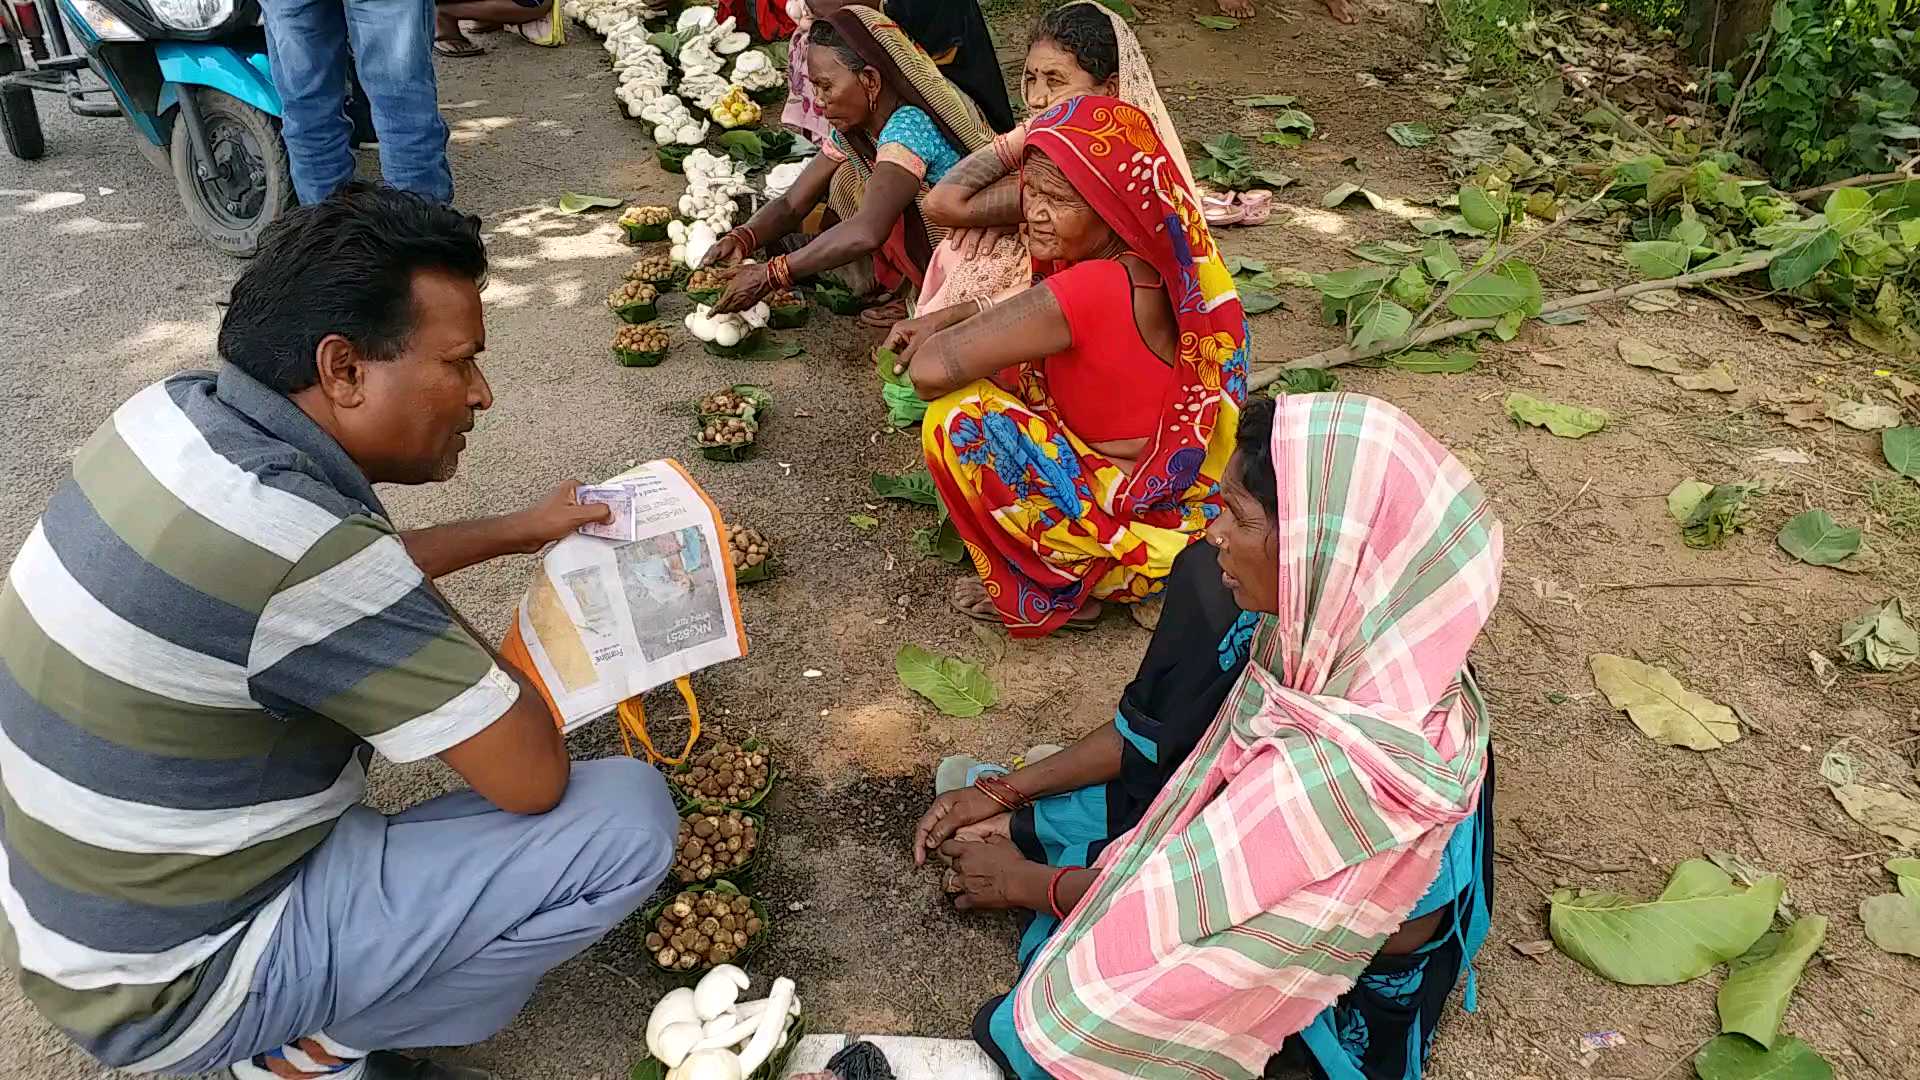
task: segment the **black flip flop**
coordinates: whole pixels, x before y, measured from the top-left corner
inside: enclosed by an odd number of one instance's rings
[[[432,46],[436,55],[453,58],[466,58],[485,54],[486,50],[467,39],[464,35],[454,37],[436,38]]]

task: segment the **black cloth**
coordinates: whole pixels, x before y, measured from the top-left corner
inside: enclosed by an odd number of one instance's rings
[[[934,58],[954,50],[954,61],[941,67],[942,73],[974,101],[995,133],[1005,133],[1014,126],[1013,112],[992,39],[977,0],[887,0],[883,10],[916,42]]]
[[[1174,561],[1166,584],[1161,616],[1136,675],[1123,692],[1117,713],[1134,733],[1157,748],[1152,760],[1131,740],[1124,740],[1120,777],[1106,784],[1107,839],[1090,845],[1089,865],[1112,839],[1132,829],[1208,729],[1244,669],[1257,616],[1242,613],[1221,580],[1216,549],[1205,541],[1189,545]],[[1030,860],[1048,862],[1034,828],[1034,809],[1026,806],[1012,816],[1011,836]]]

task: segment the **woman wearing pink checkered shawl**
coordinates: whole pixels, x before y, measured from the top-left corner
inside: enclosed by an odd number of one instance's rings
[[[1048,855],[1037,866],[1022,837],[1060,838],[1062,815],[1047,806],[1085,793],[1048,790],[1046,762],[983,782],[992,794],[1025,802],[1005,831],[977,826],[940,846],[969,890],[961,906],[1029,906],[1044,938],[1022,952],[1026,968],[1012,995],[984,1009],[975,1034],[1011,1076],[1087,1080],[1140,1076],[1259,1077],[1277,1050],[1333,1080],[1408,1080],[1419,1077],[1435,1024],[1464,972],[1472,1008],[1471,960],[1487,932],[1491,849],[1489,721],[1466,660],[1497,599],[1502,531],[1480,489],[1456,458],[1396,407],[1354,394],[1319,394],[1248,405],[1224,484],[1224,511],[1208,530],[1222,581],[1241,610],[1261,612],[1239,680],[1132,829],[1113,838],[1086,869]]]

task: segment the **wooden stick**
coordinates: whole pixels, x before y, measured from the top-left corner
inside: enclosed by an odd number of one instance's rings
[[[1874,186],[1916,179],[1916,165],[1920,165],[1920,157],[1908,162],[1899,170],[1893,172],[1861,175],[1826,184],[1789,193],[1786,197],[1794,202],[1808,202],[1837,190],[1854,187]]]
[[[1778,588],[1782,587],[1771,583],[1775,581],[1792,581],[1792,578],[1783,576],[1771,579],[1720,577],[1677,579],[1638,583],[1599,583],[1593,587],[1599,591],[1625,591],[1651,588],[1720,587],[1757,587]]]
[[[1731,105],[1717,145],[1721,147],[1725,146],[1734,133],[1746,93],[1754,77],[1763,64],[1765,56],[1774,33],[1770,25],[1763,38]]]
[[[1623,111],[1600,90],[1592,85],[1569,64],[1562,67],[1561,72],[1563,79],[1589,100],[1650,147],[1664,147],[1663,142]],[[1691,160],[1690,154],[1684,160]]]
[[[1500,321],[1496,318],[1451,320],[1402,337],[1356,349],[1348,345],[1293,359],[1254,375],[1249,380],[1249,389],[1259,390],[1277,380],[1285,370],[1328,368],[1401,351],[1459,335],[1493,328]],[[1686,287],[1709,281],[1738,276],[1765,269],[1777,254],[1769,250],[1737,265],[1573,295],[1543,305],[1543,314],[1576,309],[1606,301],[1625,298],[1645,292]]]

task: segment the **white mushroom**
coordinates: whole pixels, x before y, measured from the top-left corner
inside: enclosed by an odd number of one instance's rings
[[[719,1049],[708,1049],[691,1054],[683,1063],[668,1074],[668,1080],[741,1080],[746,1074],[741,1067],[741,1060],[731,1052]]]
[[[766,1062],[777,1046],[785,1031],[789,1009],[795,996],[796,984],[788,977],[779,977],[773,983],[768,999],[769,1004],[752,1039],[740,1054],[738,1063],[742,1076],[750,1075]]]
[[[657,1058],[661,1057],[656,1041],[661,1031],[670,1024],[698,1020],[693,989],[682,987],[667,992],[656,1004],[649,1016],[645,1031],[645,1039],[649,1052]]]
[[[659,1047],[654,1056],[671,1068],[679,1066],[703,1039],[702,1026],[695,1020],[667,1024],[659,1033],[655,1040]]]
[[[738,1000],[739,993],[751,984],[751,978],[739,967],[727,963],[716,966],[701,979],[694,989],[695,1010],[701,1021],[710,1021],[729,1011]],[[703,227],[696,225],[696,230]]]

